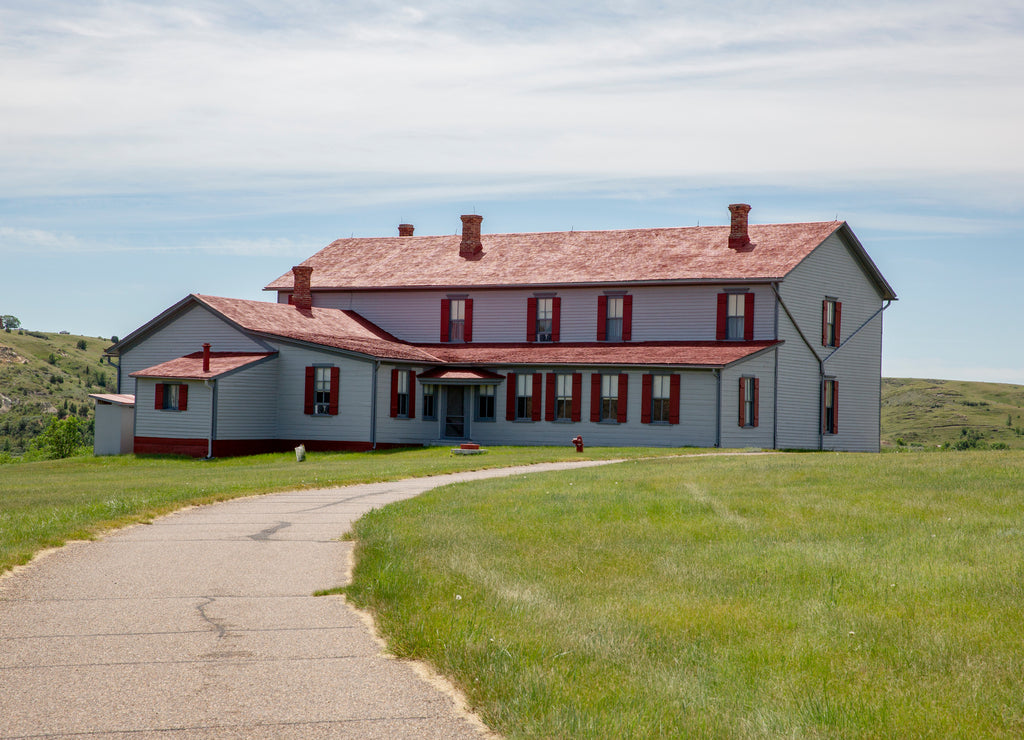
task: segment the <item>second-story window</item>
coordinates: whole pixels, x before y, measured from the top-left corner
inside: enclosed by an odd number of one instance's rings
[[[823,346],[832,347],[838,347],[840,343],[840,331],[841,303],[837,300],[833,298],[828,298],[823,301],[822,324],[822,342]]]
[[[744,330],[745,318],[744,314],[746,294],[729,294],[728,298],[727,321],[727,339],[732,340],[742,340],[744,337]]]
[[[750,341],[754,339],[754,294],[749,292],[718,293],[718,309],[716,335],[717,340],[741,340]]]
[[[606,339],[609,341],[621,341],[623,337],[623,308],[624,296],[608,296],[607,300],[606,323]]]
[[[465,341],[465,299],[450,299],[449,306],[449,318],[448,339],[452,342],[461,342]]]
[[[537,341],[546,342],[552,341],[553,319],[553,298],[537,298],[536,337]]]

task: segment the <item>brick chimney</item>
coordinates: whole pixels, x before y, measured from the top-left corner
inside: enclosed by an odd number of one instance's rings
[[[202,368],[204,373],[210,372],[210,357],[211,343],[203,343],[203,363]]]
[[[482,216],[476,215],[462,215],[461,218],[463,225],[462,237],[460,247],[460,256],[467,259],[471,259],[479,256],[482,252],[481,231]]]
[[[312,308],[311,287],[311,275],[313,271],[313,267],[300,265],[292,268],[294,279],[294,284],[291,302],[295,306],[301,310],[308,310]]]
[[[399,235],[403,237],[409,236],[413,236],[414,230],[414,224],[407,224],[403,223],[398,225]]]
[[[731,215],[731,225],[728,244],[730,249],[740,250],[748,248],[751,243],[748,232],[748,214],[752,206],[745,204],[731,204],[729,208]]]

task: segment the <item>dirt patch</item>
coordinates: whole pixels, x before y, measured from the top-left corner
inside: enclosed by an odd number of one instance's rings
[[[10,347],[0,346],[0,363],[27,364],[28,360],[21,356]]]

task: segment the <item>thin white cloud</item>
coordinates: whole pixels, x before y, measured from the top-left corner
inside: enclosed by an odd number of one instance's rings
[[[691,5],[685,13],[641,1],[624,7],[579,4],[570,12],[549,3],[466,3],[384,4],[377,9],[309,2],[287,10],[269,1],[234,4],[193,2],[174,8],[144,3],[112,2],[100,5],[52,3],[32,14],[7,11],[7,19],[29,39],[0,52],[0,64],[11,71],[0,84],[0,129],[11,144],[0,157],[8,193],[177,187],[241,186],[280,173],[324,176],[341,171],[418,178],[454,173],[498,182],[530,173],[565,178],[716,176],[805,184],[838,171],[866,173],[869,178],[916,177],[927,182],[949,174],[1020,172],[1017,132],[1024,113],[1024,89],[1014,70],[1024,67],[1019,17],[992,2],[965,11],[961,3],[871,3],[852,9],[824,10],[819,5],[785,4],[768,13],[745,4]]]

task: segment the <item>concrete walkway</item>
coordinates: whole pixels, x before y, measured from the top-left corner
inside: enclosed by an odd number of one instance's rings
[[[487,735],[480,723],[464,714],[449,695],[419,675],[411,664],[385,657],[364,620],[338,597],[312,598],[313,591],[344,584],[353,545],[336,539],[365,511],[452,482],[607,463],[587,461],[472,472],[376,484],[266,495],[184,510],[146,525],[133,526],[92,542],[75,542],[0,580],[0,738],[106,737],[111,738],[478,738]]]

